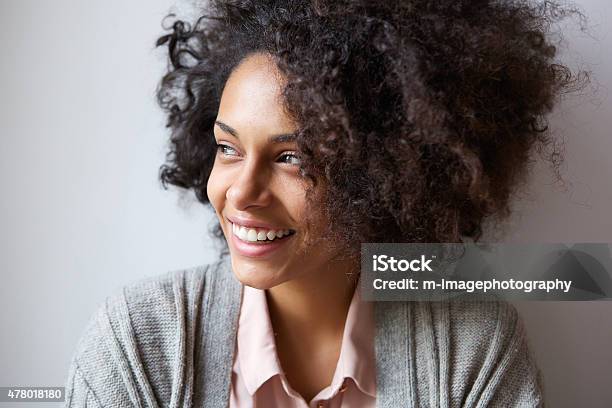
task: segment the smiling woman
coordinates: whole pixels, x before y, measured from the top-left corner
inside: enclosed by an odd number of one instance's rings
[[[544,120],[559,93],[579,84],[582,78],[554,61],[556,51],[547,34],[551,24],[573,12],[549,2],[471,0],[374,2],[364,1],[213,1],[194,26],[178,20],[157,45],[167,45],[171,64],[157,93],[172,132],[168,157],[160,172],[162,182],[194,191],[199,201],[214,210],[218,223],[213,232],[224,246],[219,259],[204,266],[170,273],[133,284],[106,301],[92,319],[75,354],[68,381],[67,406],[274,407],[534,407],[543,405],[538,372],[529,353],[522,323],[514,308],[505,302],[362,302],[358,290],[360,245],[364,242],[457,242],[480,238],[485,218],[507,216],[511,193],[524,177],[532,150],[550,143]]]
[[[273,326],[281,330],[275,338],[279,356],[290,385],[308,401],[331,382],[339,356],[343,325],[354,288],[346,278],[356,269],[354,263],[339,259],[323,233],[329,221],[322,211],[306,213],[307,181],[300,174],[298,150],[294,137],[283,136],[294,134],[298,127],[285,111],[281,95],[284,79],[269,54],[254,53],[245,57],[229,77],[222,94],[214,131],[219,149],[207,185],[208,197],[219,219],[230,249],[232,269],[239,281],[250,287],[265,290]],[[233,406],[245,406],[251,398],[240,394],[239,381],[232,390],[238,399],[232,398]],[[259,396],[254,401],[282,402],[282,396]],[[259,318],[265,326],[267,312],[262,308]],[[325,359],[319,364],[312,364],[312,359],[320,355]],[[250,373],[235,368],[246,381]],[[297,159],[294,163],[283,161],[286,157]],[[258,327],[251,336],[257,338]],[[268,359],[275,361],[273,353]]]

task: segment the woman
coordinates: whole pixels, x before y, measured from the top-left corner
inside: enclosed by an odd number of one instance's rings
[[[213,233],[223,244],[221,259],[205,266],[172,272],[130,285],[101,305],[89,324],[74,356],[67,384],[67,406],[218,407],[397,407],[401,406],[534,407],[543,405],[541,384],[527,345],[523,326],[514,308],[504,302],[362,302],[356,288],[359,276],[359,251],[361,242],[462,242],[481,238],[484,219],[508,216],[511,193],[524,178],[532,150],[549,142],[544,115],[550,111],[557,95],[576,83],[578,77],[553,61],[556,52],[548,37],[548,25],[569,12],[549,2],[541,6],[521,1],[395,1],[272,1],[213,1],[193,27],[178,20],[157,43],[168,47],[171,64],[159,87],[159,101],[167,112],[172,133],[170,152],[160,174],[162,182],[194,191],[198,200],[214,209],[218,223]],[[557,151],[550,156],[556,169]]]

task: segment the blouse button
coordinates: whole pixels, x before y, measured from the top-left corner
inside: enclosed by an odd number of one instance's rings
[[[325,405],[323,401],[319,401],[317,405],[318,408],[323,408]]]

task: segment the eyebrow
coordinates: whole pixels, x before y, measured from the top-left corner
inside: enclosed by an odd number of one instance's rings
[[[287,143],[294,142],[296,138],[296,133],[288,133],[284,134],[273,135],[269,137],[269,143]],[[216,120],[215,123],[217,125],[225,132],[230,134],[238,139],[239,139],[238,132],[234,129],[228,125],[220,121]]]

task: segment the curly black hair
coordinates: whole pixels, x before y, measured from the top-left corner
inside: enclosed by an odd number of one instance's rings
[[[357,256],[361,242],[462,242],[481,239],[485,218],[502,220],[509,215],[513,190],[525,180],[533,151],[552,146],[546,157],[557,168],[560,162],[560,151],[547,129],[546,117],[561,94],[579,88],[589,74],[572,70],[554,60],[557,53],[550,27],[570,15],[581,14],[577,9],[552,2],[472,0],[327,1],[279,0],[212,0],[194,24],[176,19],[156,44],[168,46],[169,67],[158,88],[158,101],[168,115],[167,125],[171,130],[170,149],[159,173],[162,184],[193,190],[199,202],[209,205],[206,188],[216,152],[213,128],[224,84],[232,70],[248,55],[259,51],[270,55],[287,80],[282,93],[286,111],[299,125],[297,143],[301,158],[300,175],[326,188],[324,202],[309,202],[331,220],[328,238]],[[220,238],[224,235],[218,224],[213,233]]]

